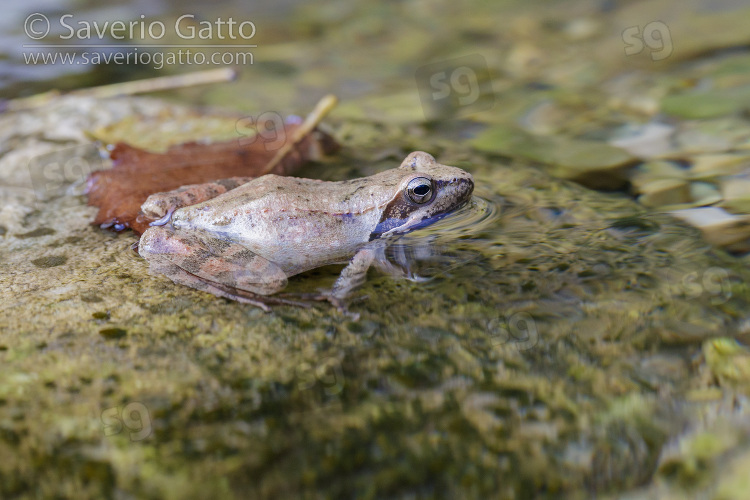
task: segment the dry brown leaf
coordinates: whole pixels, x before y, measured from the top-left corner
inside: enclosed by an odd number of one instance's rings
[[[285,176],[293,173],[308,161],[337,150],[338,146],[330,136],[316,129],[315,125],[335,102],[335,99],[322,106],[327,108],[321,112],[321,103],[304,123],[285,123],[283,134],[274,134],[273,141],[264,140],[260,133],[255,140],[235,140],[206,144],[191,142],[171,147],[164,153],[156,153],[133,147],[123,143],[116,144],[109,153],[114,165],[112,169],[93,172],[87,181],[88,204],[100,208],[93,224],[116,230],[131,228],[141,234],[153,220],[139,214],[141,205],[151,194],[173,190],[185,185],[199,184],[232,177],[251,177],[272,173]]]

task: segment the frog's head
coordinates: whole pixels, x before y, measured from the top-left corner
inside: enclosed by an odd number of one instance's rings
[[[429,225],[462,206],[470,200],[474,186],[473,177],[467,172],[458,168],[440,164],[430,155],[424,152],[418,151],[410,154],[395,171],[401,177],[394,196],[386,205],[377,225],[370,235],[370,240],[390,235],[408,232]]]

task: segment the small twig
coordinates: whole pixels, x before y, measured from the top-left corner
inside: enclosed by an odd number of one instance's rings
[[[336,96],[330,94],[323,97],[316,105],[312,112],[308,115],[303,123],[295,129],[294,133],[291,138],[276,154],[259,175],[263,175],[271,172],[284,157],[319,124],[322,120],[336,105],[338,101]]]
[[[63,94],[59,90],[54,90],[28,97],[5,101],[1,107],[3,111],[14,111],[34,109],[43,106],[61,95],[73,95],[88,96],[98,99],[152,92],[170,89],[181,88],[198,85],[231,81],[236,77],[237,73],[233,68],[220,68],[211,70],[203,71],[181,75],[159,77],[128,82],[124,82],[74,90]]]

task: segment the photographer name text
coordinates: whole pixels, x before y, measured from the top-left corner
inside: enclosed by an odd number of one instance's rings
[[[58,33],[56,37],[62,41],[127,40],[162,40],[169,32],[168,24],[158,20],[147,21],[144,15],[140,15],[140,19],[131,21],[93,21],[76,19],[72,14],[65,14],[56,19],[56,24],[46,15],[38,13],[27,16],[24,27],[27,35],[30,39],[50,41],[47,37],[51,32]],[[194,14],[184,14],[177,18],[171,26],[172,32],[180,39],[192,41],[218,40],[235,41],[249,41],[256,35],[256,26],[251,20],[236,20],[231,17],[226,19],[218,18],[214,20],[197,20]]]

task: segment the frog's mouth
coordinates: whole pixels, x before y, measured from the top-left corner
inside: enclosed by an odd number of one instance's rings
[[[470,201],[470,197],[460,203],[449,210],[430,217],[428,217],[409,225],[404,232],[409,232],[423,228],[433,224],[452,214],[456,212],[465,206]],[[399,233],[399,231],[394,231],[394,233]]]

